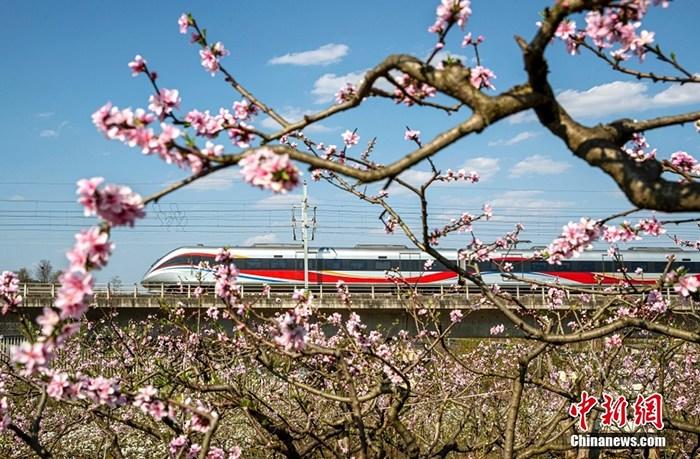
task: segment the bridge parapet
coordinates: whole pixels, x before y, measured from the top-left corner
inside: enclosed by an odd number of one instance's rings
[[[205,308],[222,305],[210,289],[205,289],[200,296],[196,285],[172,286],[151,286],[147,289],[139,285],[114,287],[108,284],[97,284],[90,305],[107,308],[160,308],[166,305],[190,308]],[[484,298],[479,289],[473,286],[456,290],[448,286],[420,287],[418,301],[427,308],[454,309],[493,308],[488,304],[480,305]],[[403,309],[411,300],[403,293],[388,285],[349,286],[353,309]],[[606,299],[602,289],[591,289],[591,301],[583,305],[578,295],[567,296],[561,306],[553,308],[549,305],[544,288],[534,294],[529,287],[515,286],[502,286],[502,290],[515,297],[527,307],[538,309],[550,309],[569,310],[572,306],[585,309],[594,309],[601,306]],[[295,288],[302,288],[302,285],[273,285],[267,294],[263,294],[259,287],[243,286],[243,293],[255,302],[255,307],[262,309],[281,309],[293,306],[291,295]],[[59,289],[58,284],[23,284],[21,288],[24,300],[23,306],[29,308],[42,308],[52,304]],[[335,287],[314,285],[310,289],[314,297],[314,305],[322,309],[347,309],[337,295]],[[692,300],[686,302],[666,289],[665,294],[675,310],[696,310]]]

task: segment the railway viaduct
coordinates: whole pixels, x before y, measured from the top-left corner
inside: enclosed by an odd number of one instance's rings
[[[190,314],[202,314],[210,307],[221,306],[221,302],[209,291],[198,297],[194,286],[184,286],[173,289],[162,286],[147,290],[137,284],[115,288],[107,285],[96,285],[88,314],[92,318],[98,318],[107,312],[118,312],[118,321],[141,320],[150,315],[162,315],[173,306],[182,307]],[[394,288],[374,286],[350,287],[351,308],[347,307],[339,298],[333,286],[311,286],[314,297],[313,306],[325,313],[339,312],[346,316],[351,310],[359,314],[370,329],[380,326],[384,329],[413,331],[414,327],[412,317],[406,310],[407,300]],[[480,292],[475,288],[462,289],[458,293],[446,286],[421,290],[418,300],[426,309],[439,313],[444,325],[448,324],[450,310],[461,309],[466,318],[454,328],[452,338],[490,338],[490,328],[501,323],[505,326],[505,336],[521,336],[520,331],[511,325],[501,312],[492,306],[482,304]],[[530,288],[508,287],[507,292],[518,298],[526,307],[538,310],[546,310],[551,314],[565,315],[570,312],[572,304],[576,304],[576,308],[594,310],[606,301],[601,293],[591,295],[591,302],[584,307],[576,296],[565,299],[563,306],[553,308],[548,304],[545,291],[541,289],[534,293]],[[244,289],[245,297],[254,302],[254,308],[262,313],[271,315],[294,306],[291,296],[294,286],[272,286],[270,294],[264,295],[258,290]],[[53,303],[58,287],[54,284],[28,284],[20,286],[23,296],[22,310],[32,318],[40,313],[41,309]],[[20,334],[16,314],[0,318],[0,333],[5,343],[18,341]],[[671,301],[672,311],[693,321],[691,313],[696,312],[696,306],[692,301],[683,302],[670,291],[664,291]]]

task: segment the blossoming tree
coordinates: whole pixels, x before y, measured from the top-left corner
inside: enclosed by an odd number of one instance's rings
[[[561,40],[570,54],[590,53],[613,71],[662,84],[697,84],[700,79],[655,43],[655,34],[641,27],[649,9],[670,7],[666,0],[561,0],[544,10],[532,39],[517,38],[525,69],[522,83],[498,92],[493,82],[496,76],[478,54],[485,38],[468,33],[459,41],[474,52],[477,65],[470,67],[454,57],[437,61],[439,53],[460,29],[467,32],[472,5],[469,0],[441,0],[429,32],[436,35],[435,50],[424,60],[408,55],[391,55],[369,70],[360,84],[341,87],[332,106],[296,121],[286,119],[225,68],[228,51],[221,41],[211,41],[192,15],[184,14],[177,20],[181,34],[190,34],[205,71],[222,78],[242,99],[215,114],[194,109],[180,114],[181,92],[160,86],[158,75],[139,54],[127,65],[134,76],[143,76],[154,89],[146,109],[131,110],[107,104],[92,114],[93,123],[105,135],[191,172],[189,177],[145,199],[127,187],[108,184],[101,177],[79,180],[77,194],[87,216],[97,216],[99,224],[77,233],[54,305],[46,307],[33,324],[23,312],[18,278],[8,271],[0,277],[1,312],[19,314],[28,340],[13,351],[0,382],[0,448],[4,455],[31,454],[42,457],[172,457],[176,458],[301,457],[414,458],[587,456],[567,443],[564,436],[611,423],[612,397],[606,397],[607,409],[579,402],[582,392],[614,394],[633,400],[639,391],[656,392],[665,397],[664,415],[654,422],[673,437],[677,453],[693,458],[700,449],[700,384],[698,315],[694,308],[677,310],[662,289],[673,289],[685,301],[697,294],[700,281],[670,260],[655,284],[638,286],[623,268],[621,282],[604,290],[554,285],[519,278],[511,263],[498,263],[501,274],[541,290],[549,308],[533,308],[511,294],[485,282],[477,264],[514,248],[524,230],[521,224],[494,241],[482,241],[473,233],[473,222],[490,220],[496,211],[486,204],[478,215],[464,213],[438,229],[429,227],[427,191],[437,182],[479,182],[478,171],[440,171],[433,161],[445,148],[511,116],[533,109],[540,123],[575,156],[608,176],[624,193],[635,209],[600,221],[584,217],[568,226],[537,258],[556,265],[602,243],[621,266],[618,245],[637,239],[660,237],[681,220],[642,219],[617,225],[612,220],[645,209],[673,212],[700,210],[699,164],[690,154],[679,150],[663,160],[647,142],[643,132],[700,121],[700,111],[642,120],[624,119],[589,127],[563,109],[550,85],[545,51]],[[397,271],[389,273],[415,330],[370,330],[355,311],[349,287],[339,282],[336,292],[349,313],[322,314],[309,291],[294,292],[295,307],[271,317],[254,307],[268,292],[243,294],[232,253],[222,248],[214,265],[216,284],[213,294],[221,301],[192,326],[191,313],[173,303],[165,317],[120,327],[109,313],[95,323],[85,319],[94,285],[93,273],[107,264],[113,249],[109,231],[116,226],[134,226],[145,214],[147,205],[207,175],[228,167],[239,167],[246,183],[280,194],[296,188],[304,166],[315,180],[324,180],[378,208],[379,220],[388,232],[401,231],[420,249],[482,291],[463,308],[441,314],[438,297],[424,296]],[[370,97],[457,115],[455,123],[431,139],[423,139],[415,125],[404,132],[407,150],[387,165],[372,161],[373,141],[355,155],[364,134],[350,128],[342,134],[340,147],[316,142],[303,129],[365,103]],[[484,340],[472,349],[449,340],[454,327],[484,305],[497,308],[508,321],[490,329],[500,340]],[[392,205],[388,189],[393,183],[416,196],[422,220],[413,228]],[[454,232],[472,235],[454,263],[435,248]],[[431,176],[419,186],[408,183],[399,175],[424,160],[432,166]],[[644,71],[643,61],[650,54],[668,66],[668,75]],[[255,127],[255,115],[264,113],[280,126],[274,133]],[[616,422],[626,418],[626,408],[615,399]],[[364,192],[367,183],[381,184],[376,195]],[[697,248],[697,243],[675,239],[678,244]],[[452,103],[438,102],[438,94]]]

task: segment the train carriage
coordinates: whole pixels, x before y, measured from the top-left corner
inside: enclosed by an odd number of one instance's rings
[[[617,284],[626,278],[637,284],[650,284],[655,282],[666,267],[668,254],[675,257],[674,267],[683,266],[691,273],[700,273],[700,253],[673,248],[655,248],[633,247],[622,252],[623,265],[626,270],[626,276],[622,273],[620,264],[616,262],[604,251],[586,251],[579,257],[564,261],[559,265],[535,258],[536,250],[514,250],[506,254],[492,253],[490,261],[477,263],[479,270],[487,283],[510,284],[521,284],[525,281],[557,282],[563,285]],[[330,247],[310,248],[308,258],[309,282],[314,285],[336,284],[339,280],[351,285],[390,285],[394,282],[386,272],[398,269],[405,281],[419,286],[456,284],[459,280],[458,275],[436,261],[428,270],[424,265],[431,258],[418,250],[401,245],[382,245],[360,244],[353,247]],[[294,244],[257,244],[250,247],[231,247],[239,273],[239,282],[244,285],[281,284],[298,285],[304,282],[304,259],[302,246]],[[175,249],[156,261],[147,272],[142,281],[144,285],[214,284],[213,272],[218,247],[195,246]],[[458,250],[443,249],[439,251],[446,259],[459,263],[467,270],[466,262],[458,260]],[[507,262],[513,265],[512,275],[516,278],[504,277],[497,266]]]

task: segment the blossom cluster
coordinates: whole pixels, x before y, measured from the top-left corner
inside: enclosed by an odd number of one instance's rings
[[[493,84],[491,80],[496,78],[495,74],[489,69],[480,65],[478,65],[470,69],[470,81],[471,85],[477,89],[487,88],[490,89],[495,90],[495,86]]]
[[[15,273],[8,271],[3,271],[0,275],[0,302],[2,305],[2,315],[6,314],[21,304],[22,300],[22,297],[19,293],[19,279]]]
[[[436,88],[415,79],[404,73],[396,78],[399,87],[394,90],[394,97],[397,103],[403,103],[407,106],[413,106],[417,101],[421,101],[426,98],[433,97],[437,94]]]
[[[335,93],[335,99],[338,104],[347,102],[352,101],[357,94],[357,90],[356,86],[348,82]]]
[[[460,180],[467,181],[471,183],[477,183],[480,178],[478,172],[472,170],[468,171],[464,169],[459,169],[458,171],[454,171],[450,169],[447,169],[446,173],[438,176],[436,180],[447,182],[460,181]]]
[[[700,165],[696,159],[691,155],[686,152],[682,151],[677,151],[671,155],[670,162],[675,168],[684,173],[691,174],[700,174]]]
[[[240,299],[241,293],[240,287],[237,283],[238,271],[233,262],[234,256],[230,250],[226,249],[222,249],[216,254],[215,261],[218,263],[214,271],[215,285],[215,294],[229,304],[238,304]]]
[[[577,29],[575,21],[566,19],[560,23],[554,36],[564,41],[568,52],[573,55],[578,53],[579,47],[586,37],[590,38],[595,46],[600,49],[606,49],[619,45],[611,54],[615,60],[626,60],[634,53],[643,62],[649,45],[654,42],[655,33],[643,30],[637,34],[637,31],[641,25],[641,21],[648,10],[650,0],[624,0],[618,4],[598,10],[588,12],[585,18],[586,26],[583,30]],[[668,3],[661,3],[665,8]]]
[[[655,158],[657,150],[656,149],[648,150],[649,145],[645,137],[642,133],[634,133],[631,140],[623,147],[623,151],[637,162],[643,162]]]
[[[274,339],[277,344],[287,350],[301,350],[305,344],[308,331],[305,315],[296,310],[291,310],[286,312],[277,318],[278,331],[277,335]]]
[[[285,193],[298,185],[300,173],[296,166],[290,160],[289,155],[285,154],[278,154],[267,148],[261,148],[246,156],[240,161],[241,171],[244,177],[244,181],[252,185],[278,193]]]
[[[441,0],[441,1],[436,10],[436,18],[434,23],[428,30],[429,32],[439,34],[444,33],[450,24],[456,23],[459,27],[464,28],[468,19],[472,12],[470,0]]]
[[[85,216],[97,215],[114,227],[127,225],[133,227],[136,219],[144,217],[143,202],[140,196],[132,191],[129,187],[109,184],[102,188],[98,188],[105,180],[101,177],[95,177],[88,179],[83,179],[78,182],[78,188],[76,192],[79,196],[78,202],[83,205]]]

